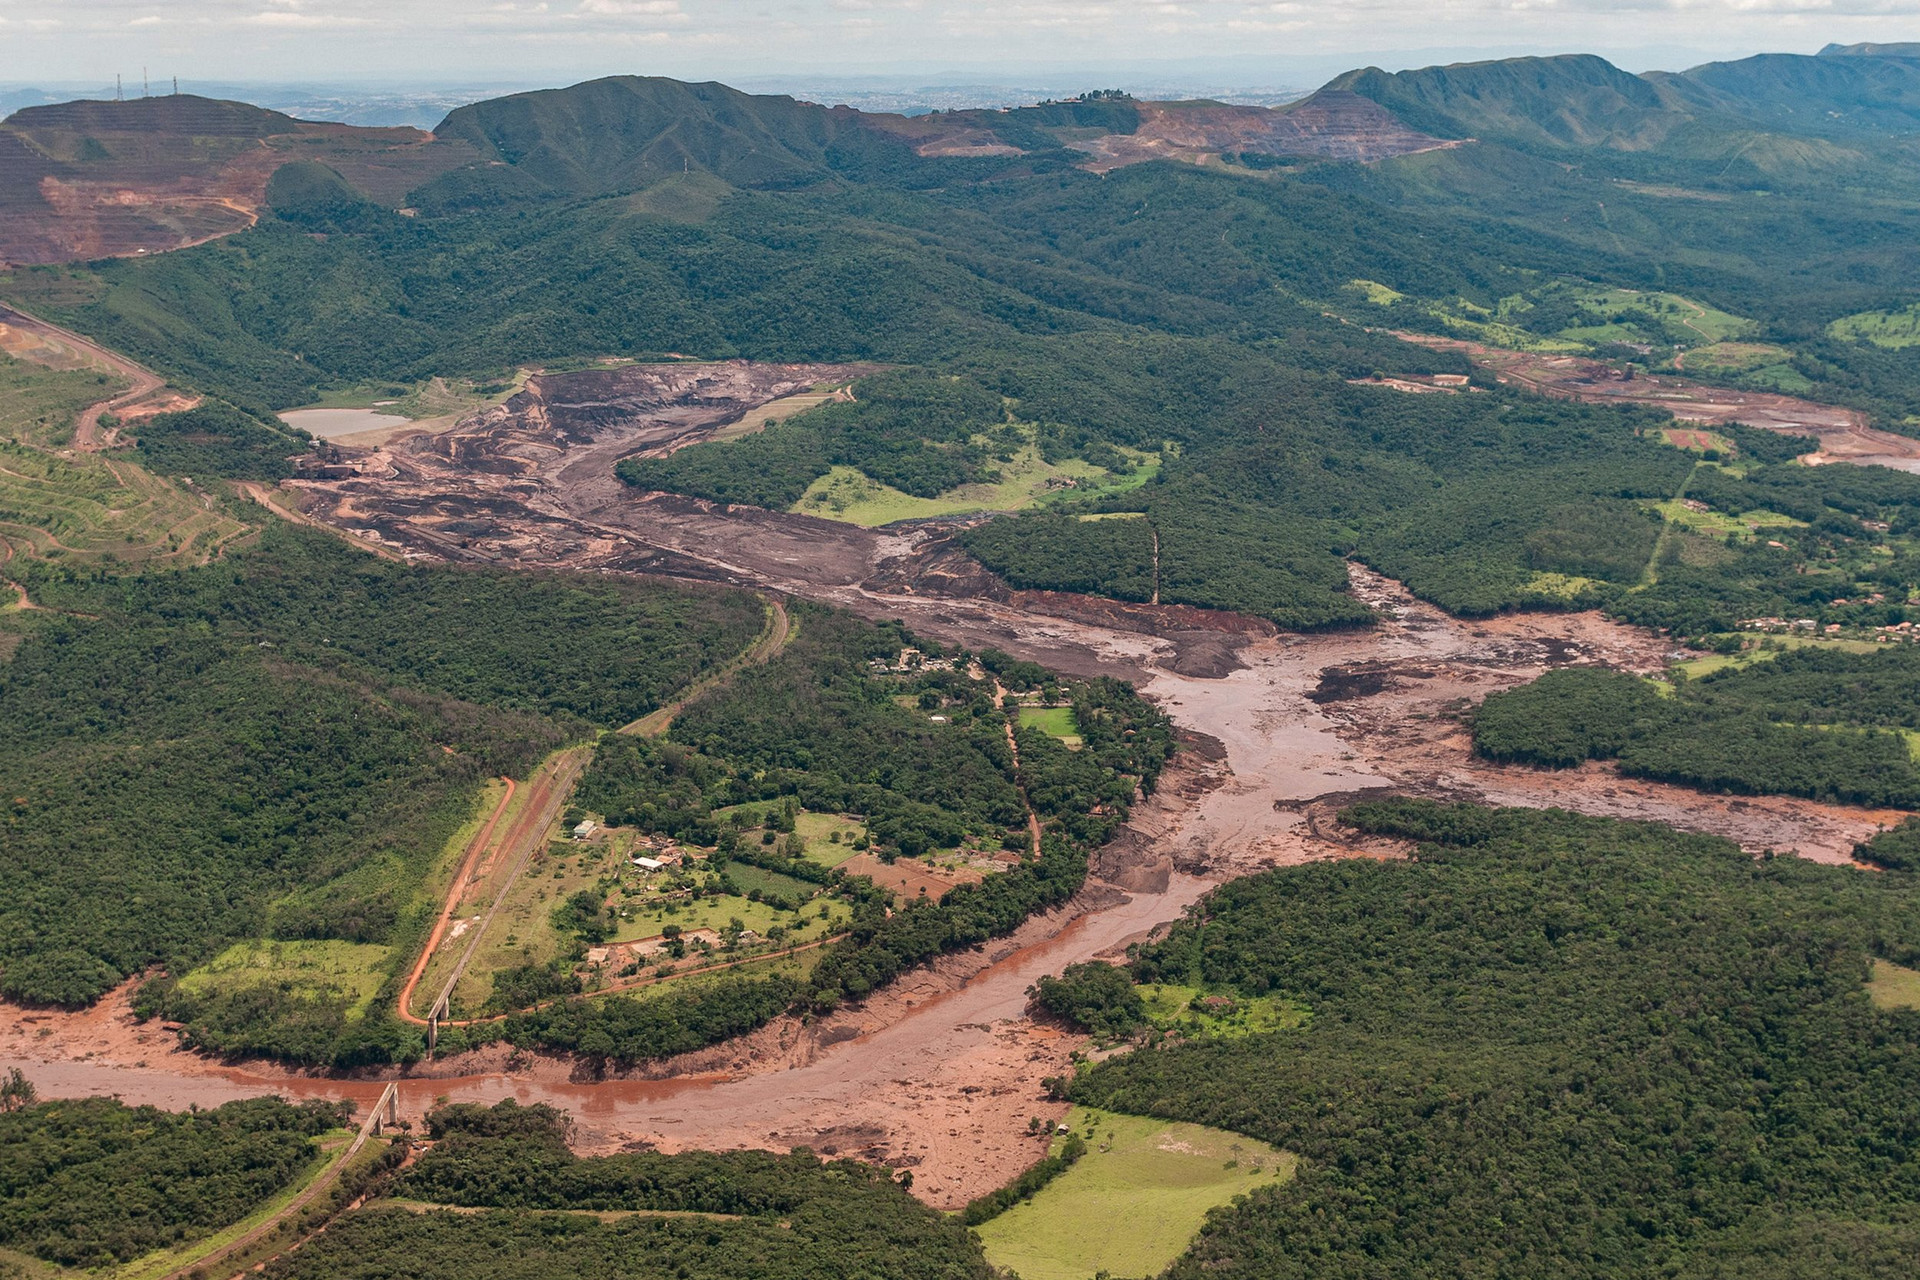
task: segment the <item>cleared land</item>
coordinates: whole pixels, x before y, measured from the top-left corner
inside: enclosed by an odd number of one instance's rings
[[[1882,1008],[1920,1009],[1920,972],[1877,959],[1873,964],[1870,978],[1866,986],[1867,993],[1875,1005]]]
[[[391,973],[393,949],[387,945],[354,943],[340,940],[254,940],[233,945],[212,960],[181,977],[180,985],[191,992],[236,991],[269,985],[305,998],[348,999],[348,1018],[356,1020],[366,1013]]]
[[[1013,453],[1010,460],[994,463],[1001,478],[992,483],[962,485],[932,498],[917,497],[874,480],[854,467],[840,465],[815,481],[789,511],[873,528],[900,521],[979,513],[1022,510],[1067,497],[1084,499],[1090,496],[1126,492],[1145,484],[1159,470],[1157,455],[1137,454],[1137,467],[1128,475],[1119,475],[1075,457],[1048,464],[1030,442]]]
[[[1018,712],[1019,723],[1024,727],[1037,728],[1061,741],[1068,746],[1076,749],[1084,744],[1071,706],[1058,707],[1023,707]]]
[[[1085,1156],[1033,1198],[975,1229],[991,1262],[1029,1280],[1087,1280],[1102,1272],[1117,1276],[1147,1276],[1159,1273],[1184,1251],[1211,1211],[1236,1197],[1293,1177],[1297,1158],[1258,1141],[1217,1129],[1075,1107],[1065,1122],[1089,1144]]]

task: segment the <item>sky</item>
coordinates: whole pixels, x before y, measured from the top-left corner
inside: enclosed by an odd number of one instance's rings
[[[567,83],[604,74],[631,73],[720,80],[788,75],[1063,78],[1185,75],[1227,83],[1312,85],[1351,65],[1401,67],[1518,53],[1597,52],[1636,72],[1767,51],[1812,53],[1828,42],[1920,40],[1920,0],[806,0],[0,0],[0,82],[140,83],[143,66],[157,89],[171,79],[272,82],[342,81]]]

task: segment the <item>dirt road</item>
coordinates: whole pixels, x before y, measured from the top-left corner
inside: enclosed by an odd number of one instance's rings
[[[481,857],[491,844],[494,830],[514,797],[517,785],[512,778],[501,778],[506,789],[496,807],[469,844],[457,870],[442,910],[398,997],[397,1012],[402,1019],[416,1025],[426,1025],[426,1019],[412,1012],[412,999],[417,986],[446,933],[465,891],[476,876]]]
[[[181,1280],[223,1274],[221,1267],[249,1252],[295,1219],[331,1188],[379,1128],[389,1094],[397,1092],[397,1087],[389,1083],[369,1109],[356,1134],[321,1172],[277,1213],[230,1242],[192,1260],[164,1276],[161,1280]],[[294,1247],[300,1242],[289,1238],[287,1248]]]
[[[792,626],[790,617],[783,603],[776,598],[767,598],[768,623],[761,635],[748,649],[720,670],[698,682],[669,704],[631,722],[618,730],[620,734],[653,737],[666,733],[673,721],[687,705],[723,683],[741,669],[765,664],[782,652],[791,638]]]
[[[113,373],[129,382],[127,389],[84,410],[76,421],[74,447],[93,453],[117,444],[117,429],[101,430],[100,419],[107,412],[118,412],[149,398],[164,387],[165,380],[137,363],[76,333],[9,306],[0,305],[0,324],[28,333],[69,351],[85,362]]]
[[[467,943],[441,985],[427,1016],[439,1013],[449,1025],[470,1025],[473,1020],[455,1021],[445,1017],[458,983],[533,854],[545,843],[548,831],[555,825],[594,749],[590,744],[567,749],[550,758],[529,781],[526,800],[494,854],[477,878],[486,882],[492,893],[487,909],[474,926],[466,931]],[[456,879],[442,913],[443,920],[450,920],[474,882],[464,877]],[[408,1011],[405,1001],[414,984],[403,994],[402,1016],[417,1023],[422,1021]],[[417,963],[422,973],[431,962],[432,952],[430,948]]]

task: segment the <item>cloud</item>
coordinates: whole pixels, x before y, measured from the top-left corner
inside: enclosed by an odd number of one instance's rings
[[[583,15],[612,17],[619,16],[642,16],[686,19],[678,0],[582,0],[576,12]]]

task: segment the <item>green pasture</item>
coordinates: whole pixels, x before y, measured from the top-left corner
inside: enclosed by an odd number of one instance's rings
[[[1300,1004],[1278,996],[1248,997],[1232,996],[1232,1006],[1215,1014],[1195,1004],[1209,994],[1197,987],[1174,984],[1145,984],[1136,988],[1154,1025],[1163,1030],[1180,1029],[1187,1032],[1228,1039],[1300,1027],[1310,1018],[1310,1011]]]
[[[1867,992],[1874,1005],[1883,1008],[1920,1009],[1920,972],[1882,960],[1875,960],[1872,964],[1870,977],[1866,985]]]
[[[1130,491],[1144,485],[1159,471],[1159,456],[1123,449],[1137,465],[1130,474],[1122,476],[1074,457],[1050,464],[1030,439],[1007,460],[993,463],[1000,478],[994,482],[962,485],[932,498],[920,498],[879,482],[852,466],[838,465],[814,481],[788,510],[871,527],[902,521],[989,511],[1014,511],[1069,498],[1082,499]]]
[[[975,1229],[992,1264],[1016,1273],[1023,1280],[1089,1280],[1102,1273],[1118,1277],[1156,1276],[1186,1249],[1210,1212],[1241,1195],[1283,1182],[1294,1174],[1297,1157],[1258,1141],[1218,1129],[1075,1107],[1065,1122],[1089,1144],[1085,1156],[1036,1195]]]
[[[1839,318],[1828,326],[1828,335],[1840,340],[1867,343],[1884,348],[1897,349],[1920,345],[1920,302],[1900,309],[1857,313]]]
[[[1058,707],[1021,707],[1018,713],[1019,724],[1024,727],[1037,728],[1061,741],[1071,748],[1078,748],[1084,743],[1071,706]]]
[[[192,993],[231,992],[265,986],[284,988],[302,996],[350,1000],[346,1017],[356,1019],[366,1012],[390,974],[393,948],[385,945],[354,943],[340,940],[248,941],[237,943],[179,979],[181,988]]]

